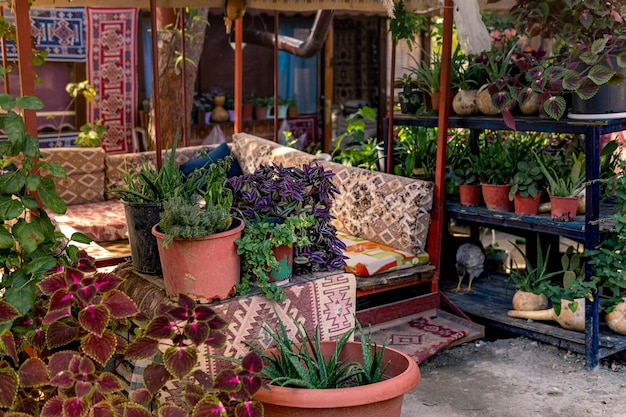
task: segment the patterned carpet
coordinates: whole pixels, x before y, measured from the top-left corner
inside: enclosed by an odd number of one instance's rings
[[[88,49],[91,54],[88,64],[87,74],[91,84],[97,90],[96,105],[88,104],[88,122],[93,123],[103,118],[108,130],[103,146],[107,152],[123,153],[132,151],[132,130],[136,125],[136,89],[137,85],[135,47],[136,41],[137,13],[138,9],[132,8],[114,9],[110,8],[87,7]]]

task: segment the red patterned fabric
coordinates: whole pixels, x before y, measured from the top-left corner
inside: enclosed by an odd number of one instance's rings
[[[88,236],[97,242],[118,240],[127,238],[127,227],[123,203],[119,200],[109,200],[95,203],[72,205],[68,206],[67,211],[64,215],[58,215],[54,216],[55,221],[60,224],[67,225]]]
[[[373,333],[373,340],[379,345],[390,339],[389,347],[400,351],[412,357],[418,364],[443,349],[451,343],[467,335],[466,331],[462,331],[456,330],[435,322],[428,317],[424,316],[415,318],[408,322],[384,330],[380,330]]]
[[[88,79],[97,92],[96,105],[88,104],[88,121],[93,124],[101,118],[108,131],[102,145],[107,152],[116,153],[132,152],[132,129],[136,126],[135,115],[137,111],[136,100],[136,44],[137,8],[109,8],[87,7],[87,33],[89,57],[87,61],[87,73]]]

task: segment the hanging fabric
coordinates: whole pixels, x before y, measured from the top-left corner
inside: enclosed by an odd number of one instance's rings
[[[491,42],[490,35],[481,17],[478,0],[455,0],[454,5],[454,19],[456,23],[458,41],[465,53],[475,55],[487,50],[491,49]]]

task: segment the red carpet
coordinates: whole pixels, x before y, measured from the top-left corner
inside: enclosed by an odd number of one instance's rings
[[[88,49],[90,55],[87,60],[87,76],[90,83],[97,91],[96,106],[88,104],[88,121],[92,124],[102,118],[108,130],[103,146],[106,151],[112,153],[123,153],[132,151],[132,130],[136,125],[135,121],[137,112],[136,99],[137,70],[136,65],[136,40],[137,8],[125,8],[119,9],[109,8],[87,7]]]
[[[379,345],[383,343],[387,340],[392,340],[388,346],[400,351],[412,357],[418,364],[443,349],[451,343],[467,335],[467,331],[454,329],[443,324],[434,322],[438,318],[432,319],[426,316],[414,318],[408,322],[384,329],[374,331],[372,336],[374,341]]]

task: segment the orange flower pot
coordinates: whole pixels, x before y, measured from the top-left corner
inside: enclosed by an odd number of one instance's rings
[[[513,210],[513,202],[509,198],[509,193],[512,185],[506,185],[490,184],[482,183],[482,194],[484,202],[488,209],[494,211],[509,212]]]

